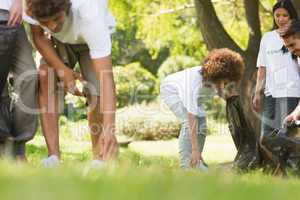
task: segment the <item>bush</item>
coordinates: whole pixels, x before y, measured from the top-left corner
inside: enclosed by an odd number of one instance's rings
[[[166,140],[178,137],[180,130],[180,122],[176,118],[176,117],[169,112],[168,113],[162,112],[157,104],[149,104],[147,105],[136,105],[123,108],[118,110],[117,119],[118,133],[139,140]]]
[[[158,101],[153,103],[145,105],[137,105],[125,107],[121,109],[118,109],[117,118],[117,126],[118,134],[133,138],[137,140],[167,140],[179,137],[181,126],[180,121],[173,114],[164,104]],[[215,134],[221,131],[219,127],[223,127],[227,128],[227,125],[223,126],[223,123],[218,122],[209,115],[207,119],[208,127],[208,135]]]
[[[114,67],[114,73],[116,85],[117,101],[117,105],[119,108],[136,103],[149,102],[157,97],[158,93],[156,87],[157,81],[155,77],[151,73],[145,69],[138,63],[132,63],[123,67]]]
[[[167,75],[180,71],[187,68],[198,66],[200,65],[200,62],[195,59],[195,58],[187,56],[172,56],[174,57],[169,57],[161,66],[158,71],[158,76],[159,80],[163,80]]]

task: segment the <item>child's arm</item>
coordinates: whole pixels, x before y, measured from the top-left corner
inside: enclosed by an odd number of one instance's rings
[[[196,116],[190,113],[188,113],[189,129],[189,131],[191,139],[192,149],[192,153],[191,166],[194,167],[198,164],[200,160],[202,160],[201,152],[200,152],[198,144],[197,135],[197,130],[198,124],[196,118]]]

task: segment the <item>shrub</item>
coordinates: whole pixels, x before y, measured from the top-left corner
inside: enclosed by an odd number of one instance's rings
[[[151,104],[149,105],[136,105],[123,108],[118,110],[117,119],[118,132],[129,137],[139,140],[165,140],[174,138],[178,137],[180,130],[180,122],[176,118],[176,117],[169,112],[168,113],[162,112],[157,104]]]
[[[114,73],[116,85],[117,101],[117,106],[122,107],[136,103],[149,102],[157,97],[158,93],[156,87],[157,81],[155,77],[151,73],[145,69],[138,63],[132,63],[123,67],[114,67]]]

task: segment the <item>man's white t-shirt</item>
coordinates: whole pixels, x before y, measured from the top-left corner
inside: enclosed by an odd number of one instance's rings
[[[25,14],[24,13],[23,20],[33,25],[39,25],[47,32],[60,41],[64,43],[73,44],[87,44],[89,48],[91,57],[95,59],[96,58],[101,58],[107,56],[111,54],[111,35],[114,31],[116,24],[115,20],[111,13],[109,12],[108,7],[107,0],[71,0],[71,4],[72,3],[69,15],[67,16],[62,29],[59,33],[53,33],[45,27],[41,26],[38,21]]]
[[[200,96],[200,90],[203,86],[202,82],[201,67],[197,66],[198,67],[189,68],[175,73],[167,76],[161,83],[161,95],[169,99],[166,101],[177,103],[173,101],[181,101],[188,112],[197,116],[201,117],[205,117],[205,112],[203,108],[198,104],[199,94]],[[179,99],[175,97],[178,95]]]
[[[257,60],[257,67],[266,67],[266,75],[265,96],[271,96],[275,98],[286,97],[300,97],[300,82],[299,69],[297,60],[292,59],[291,52],[284,53],[282,52],[283,42],[276,30],[269,32],[265,33],[261,41],[260,48]]]
[[[12,1],[14,0],[0,0],[0,9],[9,10],[12,4]]]

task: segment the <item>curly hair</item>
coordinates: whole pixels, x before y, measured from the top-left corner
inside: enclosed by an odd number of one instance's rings
[[[68,13],[71,6],[71,4],[70,0],[26,0],[27,7],[27,11],[35,18],[45,18],[54,16],[63,11],[65,11]]]
[[[204,81],[219,82],[217,81],[227,80],[230,82],[235,82],[239,83],[243,75],[244,70],[245,66],[243,59],[240,54],[231,50],[226,48],[221,48],[223,49],[216,49],[210,52],[206,57],[203,62],[202,67],[202,71],[201,73],[203,77]]]

